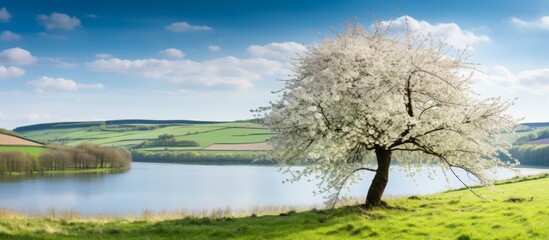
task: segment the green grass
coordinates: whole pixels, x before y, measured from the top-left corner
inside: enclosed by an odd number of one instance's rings
[[[509,239],[549,239],[549,178],[545,178],[515,182],[498,186],[495,192],[483,188],[475,189],[492,201],[481,200],[466,190],[462,190],[424,196],[415,199],[403,198],[388,200],[389,204],[398,207],[394,209],[377,209],[370,211],[365,211],[356,206],[343,207],[334,210],[320,211],[314,210],[297,213],[292,211],[279,215],[236,218],[198,218],[194,217],[157,219],[148,214],[132,218],[107,218],[83,219],[70,212],[64,216],[55,213],[42,216],[29,217],[6,211],[0,211],[0,239],[144,239],[315,239],[332,240],[347,239]],[[524,199],[524,202],[506,202],[511,197]]]
[[[0,151],[18,151],[28,153],[37,156],[44,152],[47,149],[45,147],[35,146],[10,146],[0,145]]]

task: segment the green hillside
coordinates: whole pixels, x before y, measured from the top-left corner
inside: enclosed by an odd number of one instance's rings
[[[57,142],[73,146],[88,141],[105,146],[122,147],[148,154],[167,153],[172,154],[173,158],[177,158],[176,154],[186,154],[191,153],[202,156],[211,156],[216,158],[231,159],[237,156],[247,156],[252,159],[262,154],[262,151],[227,151],[207,150],[203,149],[213,144],[233,144],[266,142],[271,136],[271,132],[256,123],[248,122],[201,122],[180,120],[168,121],[138,120],[116,120],[118,121],[95,122],[79,122],[44,124],[16,128],[15,131],[27,138],[43,142]],[[171,135],[175,138],[173,145],[149,146],[136,149],[136,146],[146,141],[152,142],[164,134]],[[184,141],[197,143],[191,146],[176,144]]]
[[[209,145],[219,143],[250,143],[263,142],[271,137],[270,131],[255,123],[249,122],[222,122],[200,121],[176,120],[116,120],[112,121],[73,122],[41,124],[16,128],[14,131],[27,138],[42,142],[54,141],[72,145],[76,145],[84,141],[90,141],[102,145],[131,147],[148,140],[152,140],[163,134],[170,134],[175,136],[177,140],[190,140],[195,141],[200,145],[193,147],[185,147],[171,146],[170,151],[200,150]],[[529,129],[519,131],[515,134],[506,134],[504,137],[511,141],[529,134],[549,130],[549,123],[526,123]],[[144,150],[159,150],[158,148]]]
[[[271,132],[258,124],[250,122],[219,122],[176,120],[165,120],[161,121],[149,120],[117,120],[113,121],[76,122],[41,124],[16,128],[15,131],[27,138],[43,142],[58,142],[73,146],[86,141],[93,142],[104,146],[123,147],[132,150],[136,161],[169,162],[179,162],[193,159],[188,163],[206,163],[210,164],[217,163],[227,164],[232,162],[245,163],[251,163],[253,160],[265,155],[263,151],[221,150],[210,150],[205,148],[213,144],[235,144],[264,142],[272,136]],[[530,136],[537,135],[549,130],[549,123],[526,123],[527,129],[518,130],[516,134],[506,134],[502,136],[511,142],[523,141],[527,143]],[[520,161],[527,165],[545,165],[545,161],[538,158],[532,160],[530,152],[521,150],[522,155],[518,155]],[[172,144],[153,145],[160,136],[165,134],[173,136]],[[549,149],[549,144],[542,147]],[[527,148],[527,145],[522,145],[521,148]],[[182,142],[191,143],[181,145]]]

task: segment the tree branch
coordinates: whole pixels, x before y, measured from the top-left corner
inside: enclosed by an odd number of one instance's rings
[[[332,200],[331,198],[332,204],[331,208],[333,208],[336,206],[338,199],[339,201],[339,196],[341,192],[341,191],[345,185],[345,184],[350,177],[355,173],[359,171],[370,171],[375,172],[378,170],[364,167],[360,167],[360,168],[355,169],[352,171],[346,176],[343,179],[340,186],[338,186],[337,191],[334,195],[333,198]]]
[[[475,173],[471,171],[467,168],[454,165],[449,162],[444,155],[436,152],[432,149],[426,146],[424,146],[416,141],[414,141],[414,145],[418,147],[423,152],[429,155],[432,155],[437,157],[448,165],[450,170],[455,177],[471,192],[476,196],[482,199],[484,199],[483,197],[478,194],[469,187],[455,172],[452,168],[453,167],[457,167],[462,169],[472,174],[479,179],[480,179]]]

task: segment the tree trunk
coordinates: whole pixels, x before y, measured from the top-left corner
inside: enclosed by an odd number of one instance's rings
[[[390,164],[391,162],[391,151],[383,149],[377,146],[375,150],[378,166],[374,178],[370,186],[366,200],[365,205],[368,209],[375,206],[384,206],[384,204],[381,200],[383,193],[388,182]]]

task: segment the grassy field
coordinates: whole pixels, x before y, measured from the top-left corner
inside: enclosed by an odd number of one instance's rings
[[[44,147],[32,146],[8,146],[0,145],[0,151],[18,151],[27,153],[38,156],[39,155],[45,151],[46,151],[46,148]]]
[[[170,148],[170,151],[176,151],[199,150],[212,144],[225,143],[250,143],[263,142],[270,138],[271,134],[269,130],[265,129],[254,123],[246,122],[213,123],[183,124],[132,124],[110,125],[99,125],[99,122],[82,122],[80,123],[62,123],[56,124],[48,128],[28,131],[19,131],[24,137],[38,141],[60,141],[69,145],[76,145],[84,141],[89,141],[103,145],[131,147],[140,143],[146,140],[152,140],[163,134],[170,134],[175,135],[177,140],[190,140],[198,142],[199,146],[179,148],[176,146]],[[549,129],[549,124],[540,124],[539,126],[531,127],[530,130],[515,133],[502,136],[510,141],[513,141],[520,137],[534,132],[538,132]],[[158,149],[146,149],[144,150],[158,151]],[[154,128],[155,129],[141,129],[145,127]]]
[[[152,140],[163,134],[170,134],[175,135],[177,140],[190,140],[198,142],[199,146],[182,149],[174,146],[173,150],[194,150],[201,149],[215,143],[244,143],[265,142],[271,135],[268,129],[258,128],[257,124],[244,122],[237,123],[190,124],[127,124],[122,126],[90,127],[82,126],[71,127],[70,125],[57,128],[20,132],[25,137],[38,141],[59,141],[71,145],[76,145],[84,141],[88,141],[107,146],[121,146],[130,147],[146,140]],[[139,130],[140,127],[154,127],[154,129]]]
[[[187,147],[175,146],[144,148],[139,150],[154,152],[164,151],[173,152],[178,152],[195,151],[203,153],[211,152],[203,149],[209,145],[221,143],[233,143],[231,144],[264,142],[271,137],[270,131],[250,122],[231,122],[230,123],[166,124],[132,124],[110,125],[101,125],[70,123],[65,123],[57,124],[50,128],[18,132],[24,136],[24,137],[38,141],[57,141],[73,146],[85,141],[93,142],[104,146],[123,147],[131,147],[141,143],[147,140],[153,140],[164,134],[170,134],[175,136],[177,141],[184,140],[189,140],[197,142],[198,146]],[[213,151],[211,151],[212,154],[220,154]],[[247,151],[237,151],[244,153]]]
[[[0,239],[150,239],[317,239],[414,239],[549,239],[549,176],[499,185],[496,192],[482,188],[475,190],[492,200],[488,201],[477,198],[466,190],[461,190],[412,198],[401,198],[387,201],[396,208],[366,211],[357,206],[351,206],[325,211],[313,210],[297,213],[292,211],[277,215],[253,216],[237,218],[232,217],[210,218],[156,216],[150,213],[130,218],[102,218],[90,219],[80,218],[74,212],[63,215],[52,212],[43,216],[24,216],[6,211],[0,211]]]
[[[153,121],[138,123],[128,123],[128,119],[119,121],[95,122],[81,122],[46,124],[42,126],[37,125],[28,127],[22,127],[18,132],[27,138],[42,142],[55,141],[74,146],[85,141],[93,142],[104,146],[117,147],[123,147],[148,154],[144,155],[134,154],[136,161],[169,162],[176,162],[187,163],[192,160],[192,163],[204,162],[209,164],[214,163],[226,164],[236,159],[229,154],[237,154],[246,158],[251,161],[238,163],[243,164],[251,163],[253,159],[259,158],[262,153],[241,145],[235,146],[228,151],[213,150],[217,144],[247,144],[264,142],[272,136],[271,132],[255,123],[249,122],[226,122],[222,123],[206,122],[196,122],[184,123]],[[132,148],[146,141],[152,141],[164,134],[175,135],[175,141],[193,141],[197,144],[184,146],[180,145],[148,145],[136,150]],[[516,134],[506,134],[502,136],[512,142],[523,136],[533,133],[538,133],[549,129],[549,123],[529,124],[529,130],[517,132]],[[206,160],[204,155],[211,158]],[[158,157],[163,153],[165,157]],[[200,159],[194,156],[201,155]],[[184,155],[191,153],[195,155]],[[169,156],[166,154],[174,154]]]

